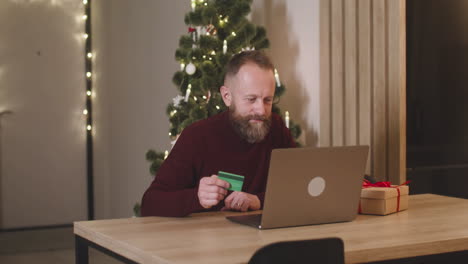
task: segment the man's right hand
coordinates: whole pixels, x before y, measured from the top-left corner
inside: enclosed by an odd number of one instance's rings
[[[220,201],[224,199],[227,194],[227,190],[226,189],[230,187],[229,183],[223,180],[219,179],[217,175],[213,175],[210,177],[205,177],[201,178],[199,185],[198,193],[198,197],[201,205],[205,208],[209,208],[218,204]]]

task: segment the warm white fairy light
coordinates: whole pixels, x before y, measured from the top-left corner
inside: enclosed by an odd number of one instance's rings
[[[83,33],[83,38],[86,39],[90,36],[86,33],[84,35]]]
[[[180,66],[180,70],[183,71],[185,67],[185,63],[181,63]]]
[[[92,126],[91,125],[87,125],[87,129],[89,132],[92,128]]]
[[[207,6],[209,4],[205,2],[204,5]]]
[[[166,150],[164,156],[164,161],[168,156],[169,152]]]
[[[92,94],[93,93],[89,90],[86,92],[87,96],[91,96]]]
[[[234,32],[231,33],[232,36],[236,36],[236,33]]]
[[[202,96],[202,98],[206,100],[207,97],[206,96]]]
[[[195,11],[196,3],[196,1],[195,0],[191,0],[191,5],[192,11]]]
[[[172,136],[172,133],[170,132],[167,134],[170,136]]]
[[[202,59],[206,59],[206,55],[201,56],[204,58]]]
[[[223,43],[223,54],[226,54],[227,50],[227,40],[224,40]]]
[[[84,109],[83,112],[84,115],[88,115],[88,110],[86,109]]]
[[[87,15],[83,15],[82,18],[84,20],[88,19],[87,18]]]
[[[211,53],[211,55],[216,55],[216,52],[213,50]]]
[[[191,92],[191,88],[192,86],[193,85],[189,84],[187,89],[184,101],[187,102],[188,102],[189,97]]]
[[[171,117],[175,115],[177,112],[177,110],[173,110],[170,114]]]
[[[93,56],[94,55],[90,52],[87,53],[87,58],[92,58]]]
[[[288,129],[289,127],[290,120],[289,113],[287,110],[285,113],[285,124]]]
[[[280,83],[279,75],[275,67],[274,71],[274,75],[276,82],[277,87],[281,86],[281,81]]]
[[[216,104],[216,109],[219,110],[221,108],[217,105]]]
[[[195,101],[197,101],[197,97],[195,96],[193,97]]]
[[[91,78],[92,74],[91,72],[86,72],[86,76],[87,78]]]
[[[83,4],[86,5],[88,4],[88,0],[83,0]]]

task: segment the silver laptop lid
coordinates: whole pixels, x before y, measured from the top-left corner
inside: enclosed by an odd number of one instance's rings
[[[354,219],[357,214],[362,182],[368,157],[369,146],[347,146],[345,147],[310,148],[276,149],[272,151],[261,225],[262,229],[269,228],[350,221]]]

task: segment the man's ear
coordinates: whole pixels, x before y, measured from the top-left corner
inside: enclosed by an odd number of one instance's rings
[[[232,97],[231,92],[229,88],[223,85],[223,86],[220,87],[220,93],[225,104],[228,108],[231,105],[232,101]]]

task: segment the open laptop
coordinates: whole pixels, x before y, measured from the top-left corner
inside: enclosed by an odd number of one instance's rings
[[[317,224],[352,221],[357,215],[360,196],[369,150],[369,146],[347,146],[343,147],[307,148],[276,149],[272,151],[262,214],[239,215],[226,217],[231,221],[256,227],[262,229]]]

